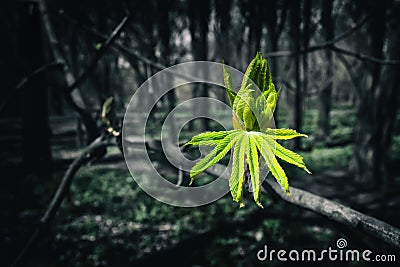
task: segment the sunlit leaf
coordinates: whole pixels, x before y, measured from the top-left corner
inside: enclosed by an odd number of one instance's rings
[[[243,189],[246,178],[250,179],[250,186],[253,192],[253,197],[256,204],[261,207],[261,182],[259,160],[260,156],[264,159],[271,173],[289,196],[289,184],[287,176],[278,161],[277,157],[310,173],[305,164],[302,156],[283,147],[275,140],[286,140],[298,137],[308,137],[292,129],[271,129],[271,123],[281,89],[277,92],[273,83],[271,73],[266,59],[262,57],[261,53],[257,53],[256,57],[252,60],[247,69],[240,88],[236,95],[234,91],[231,76],[227,68],[223,66],[224,80],[224,86],[227,92],[233,112],[232,119],[234,130],[217,132],[206,132],[195,136],[185,145],[202,146],[214,146],[211,152],[198,162],[190,171],[191,184],[195,177],[218,162],[233,148],[232,170],[229,185],[233,200],[243,207]]]
[[[307,168],[303,160],[302,156],[290,150],[285,148],[281,145],[269,137],[265,136],[262,136],[268,143],[270,147],[275,148],[274,154],[281,159],[289,163],[301,168],[307,172],[307,173],[311,174],[311,173]]]
[[[247,159],[249,167],[250,177],[251,175],[251,181],[253,189],[253,197],[255,201],[258,206],[263,207],[260,201],[261,187],[259,171],[259,165],[257,147],[257,140],[256,140],[254,135],[248,135],[248,148]]]
[[[273,155],[273,151],[268,143],[265,139],[258,135],[255,137],[257,141],[256,144],[260,152],[272,174],[288,195],[289,193],[289,186],[288,179],[284,171],[278,162],[274,154]]]
[[[243,190],[245,179],[244,175],[245,171],[245,153],[247,149],[248,143],[247,138],[243,138],[246,136],[242,136],[242,137],[238,139],[234,146],[233,154],[232,171],[231,177],[229,181],[230,190],[234,201],[239,203],[241,208],[244,205],[242,200],[243,194]]]
[[[232,146],[232,142],[234,142],[239,134],[241,134],[241,132],[240,131],[236,131],[231,133],[217,143],[216,147],[205,157],[196,164],[195,165],[190,171],[191,183],[194,181],[194,178],[208,168],[219,162],[224,156],[228,153]]]
[[[229,131],[214,131],[212,132],[207,132],[201,133],[193,137],[192,138],[189,142],[185,144],[185,146],[188,145],[197,146],[202,142],[203,145],[207,143],[208,140],[210,143],[210,145],[215,144],[215,141],[218,140],[225,138],[229,133]]]
[[[285,140],[292,139],[298,137],[307,137],[307,135],[299,133],[295,130],[291,129],[272,129],[270,128],[265,130],[265,134],[266,134],[273,139],[281,140]]]

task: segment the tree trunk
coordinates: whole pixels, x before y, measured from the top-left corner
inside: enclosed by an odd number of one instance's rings
[[[231,18],[230,14],[232,5],[232,1],[228,0],[221,0],[217,1],[214,1],[216,17],[216,20],[219,26],[218,34],[216,38],[217,50],[213,58],[220,62],[223,62],[228,65],[234,64],[231,61],[231,56],[233,56],[232,50],[234,47],[230,41],[231,35],[229,29],[231,22]],[[217,93],[218,99],[223,100],[226,104],[230,104],[226,92],[222,88],[218,88]]]
[[[390,174],[387,173],[387,166],[389,158],[389,151],[396,114],[398,107],[399,92],[398,87],[399,79],[398,75],[399,71],[399,66],[387,66],[382,70],[382,66],[377,64],[369,63],[364,67],[370,75],[365,79],[360,87],[360,99],[357,106],[357,124],[355,128],[355,144],[354,159],[356,170],[356,180],[366,185],[377,186],[385,192],[389,187],[391,181]],[[385,6],[391,1],[376,2],[371,0],[370,7],[374,14],[368,25],[371,39],[370,44],[370,55],[377,57],[383,57],[383,50],[385,41],[386,27],[386,22],[388,21],[388,35],[387,49],[388,53],[387,57],[396,58],[400,58],[399,40],[400,30],[394,24],[395,17],[400,8],[399,4],[393,3],[392,7],[389,11]]]
[[[23,121],[23,156],[24,170],[27,175],[41,176],[41,178],[48,175],[49,167],[49,162],[51,157],[49,140],[50,132],[48,117],[48,109],[46,83],[45,77],[43,74],[31,81],[23,92],[23,109],[22,113]],[[21,5],[21,14],[19,34],[19,46],[21,61],[28,74],[44,64],[44,51],[41,28],[41,24],[38,4],[33,2],[23,2]]]
[[[273,0],[268,0],[265,5],[269,8],[265,8],[265,12],[262,17],[266,19],[266,24],[268,31],[269,40],[271,52],[278,51],[278,44],[279,38],[281,34],[286,20],[287,8],[287,1],[283,1],[283,6],[280,7],[281,11],[280,16],[278,16],[278,11],[279,9],[277,1]],[[273,56],[272,58],[268,59],[269,66],[273,77],[279,77],[279,73],[278,58]],[[280,107],[280,101],[278,101],[275,110],[275,127],[279,128],[279,123],[277,114],[279,113]]]
[[[332,85],[331,81],[330,84],[321,89],[318,95],[318,130],[316,140],[319,141],[325,142],[329,136],[330,132],[330,115],[331,107]],[[334,39],[334,29],[332,13],[333,4],[332,1],[322,1],[321,4],[322,4],[321,11],[322,23],[324,30],[325,40],[328,41]],[[324,51],[326,59],[326,79],[331,79],[333,75],[333,65],[332,52],[329,48]]]
[[[295,78],[296,88],[295,95],[294,112],[292,118],[292,126],[297,130],[301,132],[302,125],[303,121],[303,100],[302,87],[300,75],[300,56],[295,54]],[[290,29],[290,33],[294,47],[294,51],[299,51],[301,47],[300,44],[300,1],[291,1],[290,18],[291,22]],[[301,149],[301,138],[296,138],[294,141],[294,149]]]
[[[303,10],[302,14],[303,18],[303,28],[302,32],[303,50],[305,50],[308,48],[310,39],[310,25],[312,4],[311,0],[303,0]],[[307,95],[308,87],[308,53],[304,53],[302,57],[303,78],[302,85],[302,91],[304,95]],[[306,104],[302,103],[303,104],[303,108],[305,108]]]
[[[189,8],[189,14],[190,24],[189,28],[191,36],[191,41],[192,51],[195,60],[202,60],[206,61],[208,58],[208,30],[210,7],[210,3],[208,0],[201,2],[195,2],[194,6]],[[203,84],[198,85],[199,91],[194,89],[193,93],[193,97],[208,97],[208,88],[207,84],[203,83]],[[200,119],[201,125],[202,130],[209,130],[209,119]],[[193,114],[195,114],[196,110],[200,109],[207,111],[208,107],[193,105]],[[193,131],[193,120],[189,124],[189,129]],[[203,77],[207,77],[208,73],[203,73]],[[203,113],[205,116],[207,114]]]
[[[73,85],[75,82],[75,77],[67,65],[66,61],[63,57],[59,48],[60,46],[53,29],[49,16],[46,5],[45,0],[38,1],[40,13],[42,20],[46,36],[48,40],[50,49],[53,57],[55,61],[64,63],[63,76],[64,82],[67,87]],[[86,130],[87,134],[87,143],[89,143],[95,139],[99,134],[99,129],[95,120],[89,111],[86,110],[82,107],[83,101],[78,88],[77,88],[71,93],[65,93],[65,100],[74,110],[81,118]]]

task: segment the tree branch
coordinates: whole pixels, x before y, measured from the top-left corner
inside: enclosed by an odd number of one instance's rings
[[[113,31],[110,36],[106,38],[104,43],[96,52],[94,57],[88,66],[83,72],[66,90],[66,91],[70,93],[75,89],[80,86],[81,83],[85,81],[95,68],[98,62],[113,43],[118,37],[121,33],[126,24],[127,24],[129,17],[130,16],[126,15],[117,26]]]
[[[358,78],[357,74],[353,71],[353,66],[348,61],[345,57],[345,56],[340,53],[335,52],[337,53],[335,53],[336,56],[342,63],[346,69],[348,73],[353,84],[355,91],[355,95],[356,93],[357,97],[360,97],[360,92],[358,83]]]
[[[278,183],[269,179],[265,180],[269,186],[282,200],[324,216],[332,220],[371,235],[383,240],[383,241],[396,247],[400,247],[400,229],[380,220],[362,213],[338,203],[308,192],[304,190],[291,186],[290,188],[291,196],[287,196]],[[219,177],[230,180],[230,173],[225,172],[226,166],[220,164],[216,164],[206,170],[205,172],[215,177]],[[159,152],[158,147],[149,146],[149,148]],[[173,153],[169,153],[169,157],[174,157]]]
[[[325,216],[333,220],[357,229],[372,235],[396,247],[400,247],[400,229],[397,228],[373,217],[364,214],[343,205],[327,199],[297,188],[291,187],[291,193],[290,197],[284,193],[278,184],[270,179],[266,181],[271,188],[285,201],[296,205]]]
[[[100,148],[104,148],[110,145],[115,144],[107,140],[103,140],[103,137],[98,137],[82,152],[80,156],[73,161],[69,166],[62,179],[58,187],[56,192],[51,201],[34,232],[11,266],[15,267],[21,264],[23,260],[34,244],[40,236],[40,235],[48,226],[56,214],[60,207],[65,196],[69,189],[74,177],[77,172],[82,166],[90,161],[93,157],[95,151]]]
[[[285,201],[322,215],[342,224],[358,229],[363,232],[374,236],[396,247],[400,247],[400,229],[397,228],[387,223],[377,219],[325,198],[291,186],[290,188],[291,196],[287,196],[286,194],[278,184],[270,179],[265,180],[268,184],[281,199]],[[222,173],[224,178],[229,179],[229,174],[223,172],[224,167],[218,164],[213,166],[215,167],[206,171],[209,175],[219,177]]]
[[[355,26],[344,32],[334,37],[333,39],[321,44],[316,45],[308,47],[307,49],[303,49],[296,51],[278,51],[267,53],[266,52],[265,57],[280,57],[291,56],[300,55],[313,52],[331,47],[332,46],[338,42],[348,37],[358,30],[364,23],[368,20],[369,16],[366,16],[358,22]]]
[[[74,75],[69,68],[60,50],[60,45],[53,29],[51,21],[48,13],[46,4],[45,0],[38,0],[39,8],[42,20],[44,31],[48,40],[49,44],[50,50],[55,61],[63,64],[63,74],[64,81],[66,86],[69,87],[74,84],[76,80]],[[98,128],[96,122],[89,112],[80,106],[84,106],[82,98],[78,90],[67,94],[67,101],[78,115],[81,116],[84,123],[85,128],[88,134],[88,142],[92,141],[98,134]]]
[[[12,92],[0,106],[0,114],[7,106],[18,94],[20,92],[24,89],[25,85],[29,83],[32,80],[41,74],[52,69],[55,69],[63,66],[63,62],[61,62],[56,61],[44,65],[36,69],[20,80],[13,91]]]
[[[335,52],[343,54],[349,56],[353,57],[362,61],[365,61],[379,64],[384,65],[398,65],[400,64],[400,60],[398,59],[389,59],[379,58],[364,54],[351,51],[335,46],[332,46],[329,48]]]

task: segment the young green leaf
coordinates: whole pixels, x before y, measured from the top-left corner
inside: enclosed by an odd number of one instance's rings
[[[212,132],[207,132],[201,133],[193,137],[192,138],[189,142],[185,144],[185,146],[190,145],[195,146],[199,146],[200,144],[204,145],[207,144],[208,146],[207,142],[211,143],[209,144],[211,145],[216,143],[215,141],[225,138],[230,132],[226,131],[217,131],[219,132],[214,131]]]
[[[201,160],[191,169],[190,174],[191,180],[190,185],[194,180],[194,178],[208,168],[212,166],[218,162],[228,153],[232,146],[232,143],[235,142],[237,137],[240,133],[240,131],[234,131],[229,134],[217,143],[216,147],[205,157]]]
[[[277,92],[273,83],[271,73],[266,59],[262,57],[261,53],[257,53],[256,57],[252,60],[247,69],[238,94],[234,94],[231,76],[227,68],[223,66],[224,86],[228,95],[232,109],[232,119],[234,131],[208,132],[194,136],[186,145],[201,146],[215,146],[213,150],[196,164],[190,171],[191,183],[197,175],[218,162],[233,148],[232,172],[229,185],[233,200],[243,206],[243,191],[245,180],[246,166],[248,166],[253,197],[256,204],[261,207],[261,186],[259,160],[260,155],[265,161],[272,174],[288,195],[289,193],[289,185],[287,176],[278,161],[277,157],[310,173],[300,155],[283,147],[275,140],[286,140],[298,137],[308,137],[291,129],[271,129],[271,123],[281,89]],[[261,91],[251,87],[257,85]]]
[[[240,204],[240,207],[244,207],[242,199],[243,195],[243,190],[245,179],[244,175],[245,171],[245,153],[247,150],[248,144],[248,140],[243,136],[237,140],[234,146],[233,153],[232,172],[231,177],[229,181],[230,190],[234,201]]]
[[[288,179],[284,171],[276,159],[275,155],[274,155],[272,150],[268,143],[259,135],[255,136],[255,137],[257,141],[256,144],[262,156],[267,164],[268,167],[275,178],[276,178],[277,182],[281,185],[285,192],[289,195],[289,188]]]
[[[279,158],[304,170],[308,173],[311,174],[311,173],[307,168],[303,160],[303,157],[296,153],[292,151],[285,148],[274,140],[267,136],[261,136],[263,137],[265,141],[267,141],[269,145],[272,149],[275,148],[274,153]]]
[[[258,206],[262,208],[263,207],[260,201],[261,185],[260,181],[259,168],[258,154],[257,149],[257,141],[254,139],[255,135],[247,135],[248,141],[248,148],[247,159],[249,167],[250,177],[251,175],[251,181],[253,188],[253,196],[254,200]]]
[[[298,137],[308,137],[307,135],[299,133],[296,131],[292,129],[273,129],[269,128],[265,130],[265,133],[273,139],[281,140],[285,140],[292,139]]]

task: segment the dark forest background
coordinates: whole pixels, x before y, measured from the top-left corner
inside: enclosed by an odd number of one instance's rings
[[[101,115],[101,108],[107,98],[114,97],[115,123],[122,117],[133,93],[149,77],[168,66],[194,60],[222,62],[243,71],[259,50],[268,60],[275,84],[283,87],[275,117],[278,127],[290,127],[308,135],[309,139],[299,139],[287,145],[303,156],[313,175],[307,175],[285,164],[291,184],[399,227],[400,189],[400,112],[400,0],[365,1],[335,0],[241,0],[91,1],[3,1],[0,8],[0,27],[2,34],[0,45],[0,206],[0,265],[7,266],[13,263],[30,266],[149,266],[158,263],[180,266],[254,266],[267,264],[257,260],[256,253],[266,244],[272,248],[307,248],[324,249],[335,244],[337,238],[344,237],[352,248],[367,248],[377,253],[398,254],[399,248],[366,233],[356,225],[339,223],[268,194],[264,195],[264,211],[252,204],[249,193],[246,207],[239,210],[228,195],[214,204],[192,209],[172,207],[156,201],[144,193],[132,179],[117,146],[96,146],[99,140],[113,140]],[[156,132],[170,110],[186,96],[210,96],[227,101],[224,90],[210,90],[204,85],[182,93],[177,89],[163,98],[153,113],[149,129]],[[201,131],[219,128],[214,121],[200,120],[188,124],[183,141]],[[153,150],[152,158],[171,179],[176,179],[178,171],[170,166],[162,155]],[[51,201],[62,179],[70,178],[60,200],[51,207]],[[364,262],[345,262],[343,266],[366,266]],[[273,262],[271,266],[280,266],[280,262]],[[26,251],[18,258],[24,246]],[[339,264],[326,262],[327,266]]]

